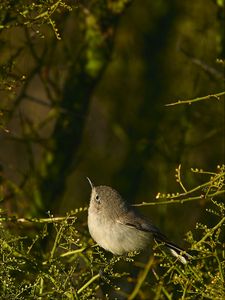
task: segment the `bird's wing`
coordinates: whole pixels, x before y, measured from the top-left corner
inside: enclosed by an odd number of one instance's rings
[[[152,233],[154,236],[154,233],[159,232],[159,229],[154,226],[146,219],[137,212],[133,210],[127,210],[117,218],[117,223],[119,223],[125,226],[128,226],[135,229],[143,231]]]
[[[125,226],[128,226],[135,229],[143,231],[152,233],[153,236],[156,241],[160,243],[164,243],[169,249],[173,256],[177,257],[183,264],[187,264],[187,260],[191,258],[191,257],[192,256],[187,253],[183,249],[179,247],[174,243],[169,240],[157,227],[153,225],[147,220],[143,217],[139,215],[136,211],[130,210],[128,211],[127,211],[117,219],[117,222]]]

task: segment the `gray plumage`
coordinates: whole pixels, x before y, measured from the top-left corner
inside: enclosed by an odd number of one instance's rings
[[[89,178],[88,180],[92,188],[90,203],[88,211],[88,225],[90,234],[95,241],[103,248],[117,255],[122,255],[122,254],[137,250],[145,249],[150,243],[152,235],[157,242],[163,242],[170,250],[172,254],[178,258],[181,262],[185,264],[190,256],[183,252],[185,251],[168,240],[166,236],[159,231],[159,229],[152,224],[147,219],[142,216],[132,207],[127,204],[116,190],[106,186],[100,186],[94,187]]]

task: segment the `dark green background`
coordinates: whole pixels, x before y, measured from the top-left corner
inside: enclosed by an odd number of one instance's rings
[[[97,10],[101,11],[107,1],[90,1],[75,5],[72,12],[56,13],[55,21],[62,40],[57,40],[51,28],[46,25],[31,26],[24,30],[23,26],[14,27],[1,31],[1,63],[12,61],[13,74],[27,77],[21,85],[14,87],[13,94],[2,91],[2,108],[7,111],[4,115],[9,133],[2,131],[0,157],[4,178],[20,185],[20,191],[16,193],[12,186],[6,193],[5,206],[9,212],[21,215],[44,216],[48,209],[56,215],[61,215],[69,210],[88,204],[90,191],[86,175],[97,185],[103,184],[115,187],[130,203],[153,202],[157,193],[182,192],[175,179],[175,169],[181,164],[182,176],[187,189],[196,186],[205,180],[204,176],[190,172],[191,167],[214,171],[217,165],[224,162],[224,102],[213,99],[190,105],[164,106],[168,103],[220,92],[224,89],[223,67],[216,59],[224,57],[224,21],[223,10],[219,1],[201,0],[195,1],[160,0],[156,1],[133,1],[125,11],[116,21],[106,17],[104,27],[112,21],[117,29],[114,39],[110,43],[103,70],[90,85],[79,68],[83,50],[88,55],[93,55],[85,47],[85,39],[83,33],[87,28],[83,18],[85,9],[91,14]],[[151,217],[169,236],[178,241],[188,229],[192,229],[197,219],[203,218],[206,204],[204,201],[179,205],[144,208],[145,214]],[[57,153],[51,166],[44,160],[52,156],[51,149]],[[65,78],[67,73],[72,64],[76,65],[70,76],[70,81]],[[34,61],[33,49],[41,58],[41,62]],[[82,98],[84,108],[80,109],[75,100]],[[103,50],[100,43],[99,50],[94,54],[100,57]],[[74,102],[69,109],[66,103],[70,97]],[[95,32],[90,25],[88,33],[90,38]],[[62,170],[59,166],[62,160],[68,165]],[[76,120],[73,128],[65,123]],[[15,60],[11,58],[22,47]],[[110,35],[110,29],[100,39]],[[11,188],[16,196],[10,198]],[[47,102],[49,106],[44,105],[36,100]],[[64,121],[55,125],[62,116]],[[47,121],[44,125],[37,127],[39,123]],[[59,143],[53,139],[58,135]],[[62,123],[65,130],[60,132]],[[27,40],[27,32],[31,40]]]

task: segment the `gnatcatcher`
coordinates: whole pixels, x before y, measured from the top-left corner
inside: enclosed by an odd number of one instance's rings
[[[108,186],[97,186],[95,187],[89,178],[87,178],[92,188],[89,208],[88,211],[88,225],[90,234],[99,246],[117,255],[121,255],[130,252],[141,250],[147,247],[150,243],[152,235],[156,241],[164,243],[175,257],[185,265],[191,256],[182,249],[173,243],[169,241],[165,235],[161,233],[159,229],[153,225],[136,211],[135,209],[127,204],[116,190]]]

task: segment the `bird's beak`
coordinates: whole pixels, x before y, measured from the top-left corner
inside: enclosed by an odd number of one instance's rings
[[[86,177],[92,189],[94,188],[94,186],[90,179],[87,177]]]

